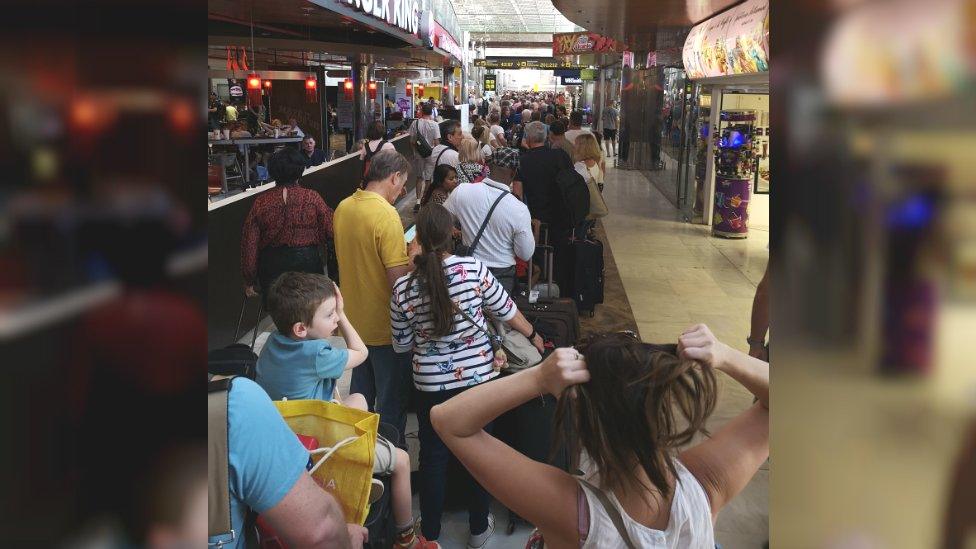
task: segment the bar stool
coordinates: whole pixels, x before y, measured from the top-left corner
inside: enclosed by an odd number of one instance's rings
[[[239,318],[235,331],[234,338],[235,343],[239,340],[241,328],[243,321],[248,300],[249,299],[246,292],[243,297]],[[256,323],[252,332],[252,339],[250,347],[253,351],[255,345],[259,326],[264,313],[263,303],[263,299],[259,306]]]
[[[232,153],[221,153],[214,155],[218,165],[223,168],[227,188],[232,180],[238,182],[238,186],[243,189],[245,186],[245,181],[244,174],[236,154]]]

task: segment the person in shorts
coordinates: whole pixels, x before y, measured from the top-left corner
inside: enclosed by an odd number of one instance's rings
[[[256,381],[273,400],[290,399],[310,399],[327,400],[366,411],[368,405],[363,395],[357,393],[340,400],[335,389],[336,382],[345,370],[357,367],[368,358],[368,349],[345,315],[342,293],[332,280],[321,274],[285,272],[272,284],[268,298],[268,310],[278,330],[270,335],[258,359]],[[408,454],[381,436],[377,436],[373,474],[392,476],[392,492],[393,513],[398,532],[394,548],[429,549],[440,547],[436,542],[429,542],[415,532],[412,513],[411,468]],[[346,343],[347,349],[334,349],[327,339],[338,329]],[[382,494],[382,483],[374,479],[374,491],[369,500],[374,501]]]

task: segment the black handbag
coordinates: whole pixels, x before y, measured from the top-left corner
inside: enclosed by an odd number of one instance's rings
[[[431,156],[433,150],[431,146],[421,134],[419,126],[419,120],[414,121],[415,134],[413,140],[414,147],[418,155],[423,158],[427,158]]]

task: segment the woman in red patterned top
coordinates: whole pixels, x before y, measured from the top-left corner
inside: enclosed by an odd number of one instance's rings
[[[244,223],[241,253],[242,272],[248,297],[260,292],[263,300],[272,282],[282,273],[288,271],[323,273],[323,251],[333,237],[333,211],[316,191],[303,188],[298,183],[305,169],[305,161],[299,150],[290,147],[277,152],[270,162],[270,175],[277,183],[276,187],[257,197]]]

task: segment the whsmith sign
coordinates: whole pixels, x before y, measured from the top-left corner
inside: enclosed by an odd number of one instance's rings
[[[475,66],[491,69],[540,69],[544,70],[549,69],[572,68],[577,69],[582,68],[569,61],[559,60],[552,58],[529,58],[507,57],[493,57],[484,59],[475,59]]]
[[[418,0],[341,0],[342,3],[356,10],[383,21],[413,35],[417,35],[420,28],[420,19],[421,5]]]

